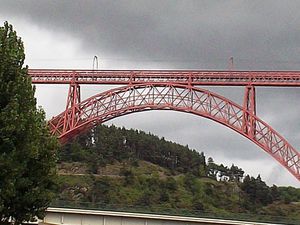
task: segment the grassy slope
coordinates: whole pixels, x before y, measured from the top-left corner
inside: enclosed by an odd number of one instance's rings
[[[182,174],[172,174],[169,170],[145,161],[138,161],[137,165],[133,165],[128,160],[121,163],[119,162],[99,168],[97,174],[92,175],[88,174],[87,166],[83,163],[63,163],[59,165],[60,179],[60,183],[59,198],[65,200],[64,204],[69,204],[78,206],[122,210],[148,211],[177,214],[200,213],[202,217],[208,213],[216,216],[235,217],[243,218],[243,213],[249,213],[243,206],[243,200],[240,195],[240,190],[237,184],[229,182],[218,182],[209,178],[197,178]],[[277,202],[260,209],[256,214],[266,214],[280,217],[271,220],[278,220],[282,217],[300,221],[300,204],[286,204]],[[246,214],[246,218],[250,217]]]

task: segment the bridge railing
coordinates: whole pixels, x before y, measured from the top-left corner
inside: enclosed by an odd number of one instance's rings
[[[263,214],[237,213],[230,213],[223,210],[219,210],[218,212],[214,212],[205,210],[193,210],[182,208],[170,208],[161,206],[133,205],[105,204],[107,203],[99,202],[95,203],[89,202],[71,201],[58,200],[51,202],[51,207],[82,209],[98,210],[105,211],[129,212],[134,213],[157,214],[163,215],[182,216],[193,217],[206,218],[234,220],[247,221],[269,223],[277,223],[296,225],[300,225],[300,219],[295,219],[289,218],[282,216],[278,216]]]
[[[116,84],[123,85],[132,84],[170,82],[183,84],[202,85],[232,86],[242,86],[249,85],[250,83],[256,86],[291,86],[300,87],[300,71],[224,71],[202,70],[58,70],[36,69],[29,69],[28,74],[32,79],[32,83],[37,84],[69,84],[75,77],[77,84]]]

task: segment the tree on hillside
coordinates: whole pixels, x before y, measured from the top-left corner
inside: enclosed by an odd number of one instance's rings
[[[21,40],[17,35],[12,26],[5,22],[4,27],[0,27],[0,220],[0,224],[7,224],[10,217],[16,224],[21,224],[21,222],[31,220],[35,217],[43,217],[45,209],[47,208],[53,196],[53,189],[55,186],[56,172],[55,168],[57,143],[56,138],[52,137],[49,132],[45,120],[45,116],[42,110],[36,108],[36,101],[34,97],[35,89],[32,87],[30,78],[27,75],[27,67],[23,67],[25,57],[23,44]]]
[[[275,200],[272,195],[271,190],[261,178],[258,174],[257,178],[251,177],[247,175],[241,184],[241,189],[246,195],[247,202],[246,206],[254,208],[258,206],[258,205],[262,205],[265,206],[271,203]]]
[[[219,164],[218,166],[210,156],[208,159],[207,167],[208,173],[208,177],[210,177],[217,180],[217,175],[219,172]]]

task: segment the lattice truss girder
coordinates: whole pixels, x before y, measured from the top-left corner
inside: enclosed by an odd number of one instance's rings
[[[79,84],[118,84],[123,85],[134,84],[155,83],[170,82],[188,85],[188,84],[195,85],[234,85],[243,86],[251,83],[257,86],[300,86],[300,71],[220,71],[188,70],[53,70],[31,69],[28,71],[33,83],[54,84],[68,84],[74,80],[74,74]]]
[[[284,166],[300,181],[300,154],[281,136],[267,124],[243,107],[221,96],[206,90],[189,86],[163,83],[158,85],[152,85],[148,84],[123,87],[107,91],[89,98],[73,107],[77,108],[76,115],[71,114],[72,107],[61,114],[54,118],[49,122],[52,132],[58,135],[61,139],[67,138],[83,129],[109,120],[124,115],[135,112],[158,109],[179,111],[191,113],[214,120],[232,129],[246,137],[255,143],[272,156]],[[68,119],[74,121],[68,126],[69,130],[64,130],[66,122],[65,115],[74,115]],[[250,132],[244,127],[251,127],[252,132]],[[246,115],[248,119],[245,120]]]

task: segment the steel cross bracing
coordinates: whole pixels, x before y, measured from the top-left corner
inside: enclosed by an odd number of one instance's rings
[[[261,86],[300,86],[300,71],[212,71],[178,70],[52,70],[32,69],[28,71],[33,83],[50,84],[70,84],[75,75],[78,84],[117,84],[124,85],[131,84],[154,83],[167,82],[171,83],[197,85],[220,85],[243,86],[250,85]]]
[[[80,103],[74,126],[66,132],[64,129],[65,112],[52,119],[49,124],[53,133],[63,138],[68,138],[87,126],[89,127],[94,124],[98,124],[120,116],[136,112],[151,110],[173,110],[191,113],[200,116],[205,117],[220,123],[232,129],[246,137],[255,143],[272,156],[290,171],[294,175],[300,180],[300,154],[282,137],[268,125],[253,114],[250,113],[240,106],[223,97],[203,89],[181,85],[171,85],[166,83],[158,85],[140,85],[128,86],[115,89],[96,95]],[[249,119],[245,120],[245,114],[248,114]],[[71,112],[72,108],[66,110]],[[249,128],[250,132],[245,127]]]
[[[83,70],[28,70],[34,84],[44,83],[49,84],[70,84],[66,110],[49,121],[51,132],[59,137],[61,141],[65,141],[84,130],[114,118],[131,113],[149,110],[173,110],[185,112],[208,118],[224,125],[230,128],[249,139],[274,158],[286,168],[300,181],[300,153],[294,148],[270,126],[256,116],[256,101],[255,86],[300,86],[300,71],[173,71],[143,70],[123,71]],[[195,85],[218,85],[245,86],[244,102],[241,106],[221,96],[206,90],[195,87]],[[113,84],[124,85],[122,87],[104,92],[82,101],[80,97],[80,84]]]

